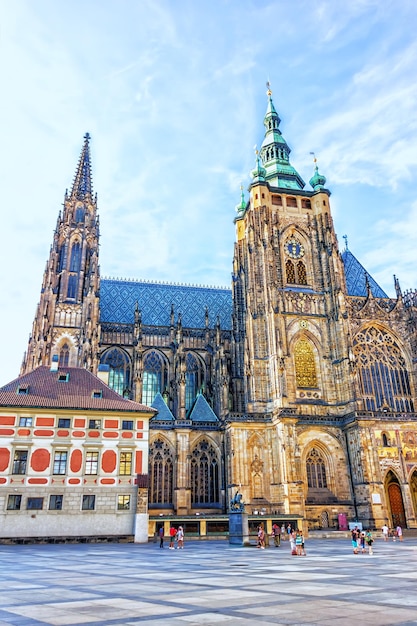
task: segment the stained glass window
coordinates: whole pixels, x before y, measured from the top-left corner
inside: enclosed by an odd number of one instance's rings
[[[150,445],[149,452],[149,473],[150,477],[149,486],[150,486],[149,499],[150,505],[155,504],[173,504],[174,474],[174,469],[173,452],[169,445],[161,439],[158,439]]]
[[[192,407],[202,382],[201,377],[201,372],[197,358],[193,354],[189,352],[186,357],[186,412]]]
[[[192,505],[217,504],[220,500],[219,467],[218,456],[214,446],[204,439],[193,449],[191,463],[191,499]]]
[[[125,352],[117,348],[113,348],[104,353],[100,361],[102,364],[106,364],[110,366],[109,377],[109,386],[114,390],[121,395],[127,395],[125,394],[130,388],[130,363],[129,358]]]
[[[315,361],[313,349],[311,343],[305,339],[300,339],[295,345],[294,351],[295,369],[297,387],[317,387],[317,378]]]
[[[162,393],[164,391],[167,384],[167,372],[163,358],[157,351],[151,351],[145,356],[144,363],[143,381],[142,388],[142,402],[147,405],[151,405],[155,397],[158,392]]]
[[[322,457],[318,451],[313,447],[307,458],[306,462],[307,480],[309,488],[327,488],[326,471],[325,467],[325,463]]]
[[[67,298],[74,299],[76,298],[77,291],[77,287],[78,279],[76,275],[70,275],[68,279],[68,281]]]
[[[71,252],[70,264],[70,268],[69,268],[71,272],[78,272],[80,268],[81,260],[81,248],[80,243],[76,242],[72,247]]]
[[[67,367],[69,364],[69,356],[70,352],[69,351],[69,347],[67,343],[65,343],[62,347],[59,354],[59,366],[62,367]]]
[[[354,352],[359,371],[360,392],[363,397],[365,409],[370,411],[381,410],[390,410],[402,412],[414,412],[414,407],[407,364],[400,348],[392,336],[385,330],[371,326],[358,333],[354,340]]]

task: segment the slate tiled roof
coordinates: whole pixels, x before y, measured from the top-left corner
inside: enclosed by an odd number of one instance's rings
[[[174,421],[175,419],[172,413],[167,405],[164,400],[161,394],[158,392],[155,397],[153,402],[151,406],[156,409],[158,413],[153,419],[153,421]]]
[[[218,419],[204,396],[200,394],[197,399],[191,412],[189,419],[194,422],[217,422]]]
[[[124,323],[133,323],[136,301],[142,314],[142,321],[144,325],[170,326],[171,305],[174,305],[175,320],[180,312],[183,327],[192,328],[205,328],[205,312],[207,306],[211,328],[215,324],[218,315],[222,329],[231,330],[232,298],[231,289],[199,286],[170,284],[112,279],[102,279],[100,287],[100,298],[101,322]]]
[[[348,296],[367,296],[366,277],[370,285],[373,296],[379,298],[387,298],[389,297],[376,282],[366,271],[365,269],[352,253],[347,249],[342,252],[342,258],[344,265]]]
[[[155,412],[152,408],[124,398],[111,389],[101,380],[86,369],[80,368],[61,368],[53,373],[48,366],[41,366],[31,372],[20,377],[0,388],[0,407],[56,408],[79,409],[102,411]],[[68,373],[68,382],[63,382],[58,379]],[[92,397],[93,392],[101,392],[101,397]]]

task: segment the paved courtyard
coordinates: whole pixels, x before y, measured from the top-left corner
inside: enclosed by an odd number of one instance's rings
[[[184,550],[159,549],[158,544],[137,545],[131,544],[0,545],[0,625],[11,624],[20,626],[51,625],[129,625],[137,624],[153,626],[235,625],[265,624],[347,626],[417,625],[417,538],[407,538],[403,543],[375,541],[373,555],[353,555],[347,539],[312,539],[306,543],[307,557],[291,556],[287,542],[280,548],[261,550],[254,548],[231,547],[227,542],[186,542]]]

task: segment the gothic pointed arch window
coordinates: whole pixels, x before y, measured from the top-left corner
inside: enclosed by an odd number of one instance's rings
[[[286,270],[286,280],[288,284],[296,284],[296,280],[295,267],[294,262],[288,259],[285,264]]]
[[[151,405],[155,397],[158,392],[163,393],[167,386],[167,369],[165,361],[161,354],[154,350],[152,350],[145,355],[143,367],[142,402],[146,405]]]
[[[77,207],[75,213],[75,221],[78,223],[83,222],[85,217],[85,210],[83,205],[81,205]]]
[[[123,351],[117,348],[112,348],[105,352],[101,358],[99,363],[109,365],[109,386],[115,391],[121,395],[125,396],[129,394],[130,388],[130,381],[131,371],[130,360],[127,354]]]
[[[371,411],[383,411],[414,412],[414,406],[409,374],[406,361],[400,347],[392,335],[384,329],[375,326],[371,326],[364,329],[355,336],[353,348],[359,374],[359,386],[365,409]]]
[[[218,505],[220,501],[220,485],[219,456],[214,446],[206,439],[202,439],[193,450],[191,456],[191,505],[195,507],[209,505]]]
[[[159,505],[172,506],[174,498],[174,453],[172,449],[163,439],[158,437],[149,447],[149,502],[150,506],[155,506]]]
[[[186,405],[186,412],[191,409],[199,391],[201,390],[203,381],[203,375],[202,368],[196,356],[189,351],[186,356],[186,391],[185,395]]]
[[[286,274],[286,280],[287,284],[307,285],[307,273],[305,263],[301,260],[295,262],[289,259],[285,262]]]
[[[315,362],[314,351],[311,342],[304,338],[300,338],[296,343],[294,347],[294,356],[296,380],[297,387],[308,388],[317,388],[317,375]]]
[[[79,272],[81,263],[81,246],[79,242],[75,242],[77,243],[74,243],[71,250],[70,263],[70,272]]]
[[[307,457],[306,462],[306,468],[308,488],[311,489],[327,489],[326,467],[325,462],[321,454],[316,448],[312,448]]]
[[[67,298],[72,300],[77,298],[77,293],[78,279],[77,275],[69,275],[68,280],[67,294]]]
[[[64,343],[61,348],[59,354],[59,367],[68,367],[69,363],[70,350],[69,349],[68,343]]]

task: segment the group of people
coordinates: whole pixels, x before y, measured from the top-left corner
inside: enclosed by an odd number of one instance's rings
[[[390,537],[394,542],[398,539],[399,541],[403,541],[403,534],[402,527],[398,524],[396,528],[389,528],[385,523],[382,529],[382,533],[384,541],[389,541]]]
[[[280,526],[274,522],[272,529],[271,536],[274,540],[274,547],[280,547],[281,543],[281,536],[284,541],[286,535],[288,536],[291,552],[294,555],[306,556],[305,543],[302,529],[295,529],[289,524],[287,528],[285,525]],[[265,549],[266,534],[262,523],[258,526],[257,533],[257,548],[261,549]]]
[[[359,527],[355,526],[351,531],[353,554],[366,553],[368,548],[369,555],[373,555],[373,537],[372,533],[370,529],[365,530],[361,530]]]
[[[170,537],[169,549],[174,550],[176,546],[178,549],[183,549],[184,545],[184,531],[182,526],[179,526],[177,530],[173,525],[169,531],[169,539]],[[159,537],[160,541],[160,548],[164,548],[164,528],[165,527],[161,526],[158,532]],[[177,544],[177,546],[174,545]]]

